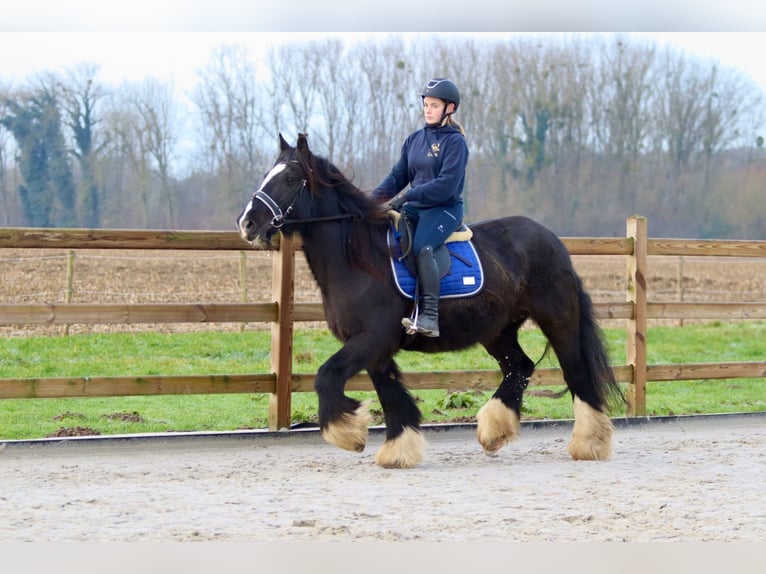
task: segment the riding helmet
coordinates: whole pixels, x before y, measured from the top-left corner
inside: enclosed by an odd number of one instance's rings
[[[448,103],[452,102],[455,106],[455,112],[458,109],[460,101],[460,94],[458,88],[451,80],[444,78],[434,78],[425,84],[421,93],[421,99],[425,97],[433,97],[441,99]]]

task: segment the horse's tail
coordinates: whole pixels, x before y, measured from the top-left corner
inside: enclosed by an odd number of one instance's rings
[[[595,312],[591,298],[579,277],[577,278],[580,316],[579,330],[581,354],[591,378],[593,391],[599,404],[591,406],[599,407],[602,412],[607,411],[617,403],[625,403],[625,398],[617,382],[609,361],[606,342],[602,331],[596,321]]]

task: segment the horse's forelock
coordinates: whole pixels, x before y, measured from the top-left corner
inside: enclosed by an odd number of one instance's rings
[[[315,155],[309,152],[307,153],[300,153],[296,152],[295,157],[302,169],[306,177],[310,192],[316,196],[319,192],[319,186],[324,183],[321,172],[318,168],[319,163]]]
[[[357,215],[369,221],[387,221],[388,217],[383,210],[379,210],[373,199],[362,191],[336,166],[329,159],[313,154],[308,147],[302,149],[292,148],[285,155],[282,161],[297,161],[305,175],[309,190],[315,196],[321,195],[322,187],[332,188],[336,193],[345,212]]]

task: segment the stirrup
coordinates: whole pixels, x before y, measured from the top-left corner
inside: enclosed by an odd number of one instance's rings
[[[421,334],[427,337],[439,337],[439,330],[427,329],[422,328],[417,324],[417,320],[413,321],[410,317],[405,317],[400,321],[405,329],[405,331],[408,335]]]
[[[419,285],[416,285],[415,298],[414,296],[415,303],[410,316],[402,318],[401,323],[405,330],[406,334],[410,335],[421,334],[427,337],[439,337],[438,323],[436,329],[425,329],[420,326],[418,321],[420,317],[420,307],[421,305],[419,291],[420,293]]]
[[[405,330],[406,334],[410,335],[414,335],[418,332],[416,320],[414,321],[409,317],[405,317],[401,319],[401,323]]]
[[[420,305],[419,300],[419,290],[416,286],[415,303],[413,307],[411,315],[408,317],[404,317],[401,319],[401,323],[405,330],[406,334],[413,335],[417,333],[417,321],[418,321]]]

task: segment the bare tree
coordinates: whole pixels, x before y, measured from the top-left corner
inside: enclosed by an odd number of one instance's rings
[[[114,226],[118,220],[119,226],[124,227],[129,225],[138,226],[139,222],[129,218],[126,210],[135,204],[132,194],[133,189],[128,187],[130,164],[125,146],[125,140],[128,122],[125,117],[126,113],[122,106],[123,102],[118,89],[110,93],[110,97],[105,99],[101,127],[104,138],[105,144],[101,159],[101,165],[103,186],[102,217],[103,226]]]
[[[111,163],[120,167],[121,185],[125,181],[123,192],[114,198],[119,206],[118,210],[123,223],[134,219],[139,226],[150,226],[153,218],[151,213],[152,175],[150,155],[148,144],[149,138],[135,108],[134,101],[140,101],[140,91],[135,85],[124,84],[117,93],[108,117],[110,133]],[[124,202],[125,195],[139,197],[140,214],[132,214],[134,202]]]
[[[375,184],[384,177],[399,156],[404,138],[423,121],[418,93],[426,79],[414,78],[411,53],[407,52],[401,39],[390,38],[377,43],[365,43],[354,49],[359,69],[358,88],[363,95],[366,106],[366,123],[361,117],[359,122],[364,122],[357,147],[359,153],[372,175]]]
[[[590,131],[589,141],[593,156],[594,173],[591,181],[604,183],[591,187],[598,194],[594,197],[591,191],[588,203],[594,211],[609,214],[623,214],[625,210],[645,209],[657,194],[655,185],[641,184],[642,165],[656,127],[653,117],[653,108],[656,104],[656,90],[654,86],[655,48],[651,45],[632,44],[618,37],[609,41],[595,41],[591,52],[594,64],[589,78],[586,97]]]
[[[200,131],[204,144],[204,153],[209,168],[219,176],[221,198],[225,207],[233,209],[239,204],[247,187],[251,185],[259,171],[262,155],[259,151],[259,126],[264,121],[259,110],[261,105],[254,67],[250,61],[247,52],[244,48],[232,45],[224,45],[214,51],[211,61],[199,71],[199,81],[191,97],[198,111]]]
[[[656,107],[658,131],[654,151],[657,165],[666,176],[662,186],[662,216],[669,220],[674,220],[679,228],[683,228],[684,224],[694,225],[689,215],[693,211],[693,204],[704,191],[705,182],[709,182],[710,161],[714,153],[729,137],[729,130],[733,125],[731,119],[739,106],[740,101],[724,101],[717,85],[718,72],[716,66],[687,58],[683,53],[668,49],[662,53],[658,73],[657,90],[659,101]]]
[[[174,156],[174,148],[177,141],[177,120],[174,114],[175,105],[172,85],[163,84],[153,79],[149,79],[130,90],[128,98],[134,121],[133,133],[138,142],[144,158],[149,161],[149,168],[158,181],[160,194],[166,209],[165,225],[176,226],[176,191],[171,179],[171,167]]]
[[[124,225],[173,225],[178,221],[231,226],[229,220],[273,156],[275,137],[280,130],[289,138],[301,131],[311,134],[315,147],[352,175],[361,187],[372,187],[383,178],[399,155],[404,137],[422,125],[421,85],[434,76],[448,76],[458,83],[463,97],[458,119],[466,129],[470,154],[465,201],[470,220],[505,212],[530,214],[562,233],[622,233],[626,213],[642,213],[652,219],[653,233],[737,233],[738,229],[761,230],[759,197],[766,162],[764,93],[738,71],[679,52],[617,36],[607,39],[573,36],[521,38],[510,35],[504,39],[412,37],[392,37],[345,43],[338,39],[283,45],[272,50],[261,73],[244,47],[224,45],[213,51],[190,95],[198,121],[194,143],[199,156],[191,173],[180,175],[177,160],[186,158],[180,139],[179,104],[161,82],[107,93],[98,85],[93,67],[79,66],[55,86],[64,127],[62,152],[58,152],[59,137],[40,136],[39,143],[54,149],[57,169],[73,163],[78,193],[77,222],[97,222]],[[14,157],[32,159],[31,148],[20,150],[7,125],[0,134],[0,205],[5,223],[24,212],[23,190],[8,178],[30,176]],[[179,202],[180,189],[195,193],[193,202]],[[31,111],[56,113],[55,105]],[[744,204],[732,205],[731,194]]]
[[[338,45],[332,41],[318,41],[298,44],[277,46],[269,51],[268,62],[272,85],[271,94],[273,109],[272,116],[276,121],[276,129],[283,132],[291,122],[295,132],[309,133],[320,132],[326,133],[327,126],[317,126],[320,119],[318,105],[320,84],[331,81],[327,74],[324,62],[326,55],[325,50],[331,49],[337,53]]]
[[[353,68],[347,64],[342,40],[332,39],[317,43],[313,43],[302,48],[311,54],[317,53],[322,55],[320,59],[308,57],[306,59],[313,62],[316,68],[313,72],[317,77],[326,79],[313,82],[316,88],[316,97],[322,117],[321,122],[323,129],[319,130],[317,140],[323,144],[329,157],[338,160],[339,150],[342,141],[352,140],[358,112],[359,96],[353,89],[355,82]]]

